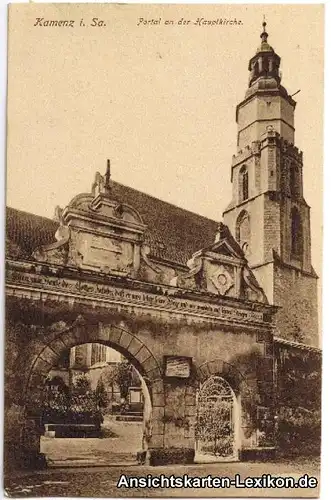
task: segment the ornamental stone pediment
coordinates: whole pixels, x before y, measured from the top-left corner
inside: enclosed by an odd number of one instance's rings
[[[146,227],[140,215],[134,208],[119,200],[113,199],[108,178],[97,173],[95,181],[92,187],[92,192],[76,196],[64,210],[56,208],[56,218],[60,226],[55,234],[56,242],[36,249],[33,253],[33,258],[38,261],[63,265],[94,271],[113,274],[123,276],[134,277],[139,273],[141,249]]]
[[[172,286],[177,286],[183,288],[204,291],[219,295],[245,299],[254,301],[267,303],[267,299],[251,270],[248,266],[247,261],[241,249],[226,226],[220,224],[216,238],[213,244],[193,254],[192,258],[187,262],[188,272],[177,275],[171,282]]]

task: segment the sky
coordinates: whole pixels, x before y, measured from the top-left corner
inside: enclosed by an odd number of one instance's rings
[[[248,61],[254,54],[260,42],[261,23],[265,14],[270,43],[281,57],[282,83],[290,94],[300,90],[296,97],[296,145],[304,152],[304,195],[311,208],[313,265],[321,275],[322,221],[323,106],[323,7],[319,5],[205,5],[54,4],[31,4],[11,5],[9,13],[9,34],[7,136],[7,205],[52,218],[56,204],[65,207],[76,194],[90,191],[96,170],[105,173],[107,157],[111,160],[112,179],[187,209],[220,221],[223,211],[231,199],[231,160],[236,151],[235,107],[244,97],[248,82]],[[202,17],[206,19],[236,19],[243,23],[235,26],[194,26],[194,20]],[[36,18],[74,20],[74,27],[34,26]],[[145,24],[139,20],[161,19],[161,24]],[[104,21],[103,26],[90,26],[94,17]],[[192,22],[186,25],[177,25],[181,17]],[[173,20],[174,24],[164,25],[166,20]],[[79,26],[82,18],[85,26]]]

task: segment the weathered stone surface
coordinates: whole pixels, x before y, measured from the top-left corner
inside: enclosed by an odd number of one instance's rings
[[[163,448],[164,444],[164,435],[162,434],[158,435],[153,433],[150,443],[150,448]]]
[[[192,464],[194,461],[194,456],[195,452],[194,448],[185,448],[184,446],[180,448],[170,448],[150,449],[150,465],[154,466],[168,464]]]
[[[158,368],[159,368],[156,359],[152,356],[151,355],[147,358],[144,357],[147,353],[141,353],[141,358],[145,358],[142,363],[144,370],[148,373],[152,370]],[[142,350],[138,353],[137,357],[139,358],[140,353]]]
[[[185,415],[188,417],[194,417],[196,416],[197,408],[195,404],[193,405],[187,405],[186,403],[185,408]]]
[[[149,380],[154,381],[152,380],[157,380],[159,379],[161,374],[161,371],[158,366],[157,368],[154,368],[147,371],[147,375],[149,379]]]
[[[164,393],[164,384],[162,379],[158,380],[154,380],[151,385],[152,393],[153,394],[157,394]]]
[[[156,363],[149,350],[145,345],[143,348],[139,350],[136,356],[135,356],[138,362],[139,362],[143,365],[145,370],[147,371],[152,368],[154,368]]]
[[[159,418],[155,418],[155,417],[153,414],[152,421],[152,433],[156,435],[164,435],[164,424],[161,415]]]
[[[223,372],[223,361],[219,359],[216,359],[209,362],[208,363],[208,369],[210,374],[213,375],[222,374]]]
[[[132,340],[132,334],[123,330],[121,336],[119,340],[119,343],[122,347],[126,349],[128,347]]]
[[[246,373],[249,366],[255,384],[251,390],[257,394],[256,377],[256,362],[252,364],[251,355],[256,345],[256,330],[232,328],[203,318],[181,317],[173,311],[159,311],[157,319],[148,311],[133,309],[119,311],[117,304],[115,309],[92,308],[87,312],[83,310],[80,318],[78,310],[72,315],[75,319],[73,326],[51,338],[51,342],[47,346],[47,328],[37,339],[34,344],[29,342],[29,337],[17,336],[14,328],[12,335],[16,353],[23,352],[16,339],[24,340],[29,359],[33,360],[42,350],[44,354],[37,361],[35,365],[29,364],[21,373],[22,380],[26,379],[28,370],[32,367],[30,382],[27,398],[32,399],[40,396],[45,377],[60,354],[65,349],[87,342],[99,342],[118,349],[132,361],[146,379],[152,399],[151,429],[153,433],[148,441],[149,448],[179,448],[186,449],[194,446],[194,439],[196,392],[200,383],[204,381],[213,373],[226,377],[231,386],[238,379],[242,380],[241,372]],[[192,374],[189,379],[178,380],[165,377],[163,373],[164,355],[190,356],[193,360]],[[245,390],[237,387],[233,388],[242,395],[242,414],[245,414]],[[130,331],[129,324],[133,325],[134,335]],[[165,302],[173,300],[160,296]],[[248,407],[253,411],[255,402]],[[17,380],[17,376],[13,372],[13,380]],[[135,291],[131,291],[131,295],[135,296]],[[242,425],[247,425],[245,420]]]
[[[196,399],[196,395],[194,394],[186,394],[185,397],[185,405],[186,405],[190,406],[195,404]]]
[[[56,353],[53,349],[48,346],[45,346],[45,347],[40,354],[40,358],[41,358],[46,361],[52,366],[56,365],[56,364],[58,361],[59,357],[59,353]]]
[[[143,345],[141,341],[135,337],[132,337],[131,341],[128,347],[128,351],[134,356],[136,357],[137,353],[142,349]]]
[[[53,365],[52,361],[48,361],[43,359],[40,357],[38,358],[37,358],[35,363],[33,367],[33,372],[36,373],[48,375],[46,374],[49,372]]]
[[[154,394],[153,392],[152,397],[152,402],[153,406],[164,406],[165,402],[164,396],[163,392],[161,392]]]
[[[115,343],[113,344],[118,344],[121,336],[122,334],[122,330],[111,326],[107,326],[106,328],[105,326],[105,331],[108,331],[108,341]]]
[[[198,370],[199,376],[202,380],[207,378],[211,375],[210,374],[208,366],[208,363],[205,363],[199,367]]]

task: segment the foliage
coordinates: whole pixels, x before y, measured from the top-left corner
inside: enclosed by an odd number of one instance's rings
[[[53,378],[53,383],[49,382],[45,385],[44,396],[41,405],[43,409],[43,422],[48,423],[87,423],[91,422],[99,424],[102,420],[102,415],[99,407],[97,403],[96,391],[91,390],[89,379],[84,374],[75,379],[71,393],[65,384],[55,384]]]
[[[107,408],[109,401],[108,394],[106,390],[105,385],[101,377],[100,377],[97,384],[95,391],[96,399],[97,404],[100,409],[103,408]]]
[[[188,430],[189,430],[190,424],[189,426],[189,421],[187,417],[182,417],[176,416],[164,415],[162,419],[162,422],[165,423],[173,423],[176,427],[181,428]]]
[[[17,441],[17,430],[23,427],[24,423],[24,419],[21,407],[17,405],[13,404],[4,411],[4,437],[5,443],[9,442],[13,442]]]
[[[231,427],[231,421],[230,417],[231,405],[228,401],[222,400],[217,401],[205,401],[200,403],[197,417],[196,432],[197,439],[202,442],[203,451],[211,452],[215,455],[219,455],[223,456],[232,454],[233,436],[233,431]]]
[[[112,378],[113,376],[113,382],[117,384],[119,388],[120,392],[121,398],[127,399],[129,391],[129,389],[132,384],[132,366],[129,362],[125,360],[117,364],[114,368]]]
[[[107,365],[107,366],[103,368],[100,378],[101,378],[106,388],[107,387],[111,387],[115,385],[116,383],[116,374],[117,368],[116,370],[116,365]]]
[[[321,414],[321,361],[320,357],[310,352],[309,353],[303,352],[301,353],[283,350],[280,354],[277,394],[278,406],[278,446],[283,453],[288,454],[315,454],[320,452]]]
[[[294,408],[290,407],[282,407],[279,412],[278,421],[278,445],[283,452],[289,454],[320,454],[321,424],[321,414],[320,410],[311,411],[305,408],[301,407]]]
[[[73,392],[77,394],[85,394],[91,391],[91,384],[89,378],[84,374],[79,374],[75,379],[73,383]]]
[[[303,354],[286,352],[279,367],[279,371],[278,398],[282,405],[296,408],[297,406],[304,407],[311,410],[316,410],[321,408],[321,368],[320,359],[310,354]]]

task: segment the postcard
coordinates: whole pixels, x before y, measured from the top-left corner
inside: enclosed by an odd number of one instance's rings
[[[10,497],[318,497],[320,485],[321,371],[321,328],[324,5],[256,4],[26,4],[9,5],[8,49],[6,249],[6,295],[4,448],[5,494]]]

